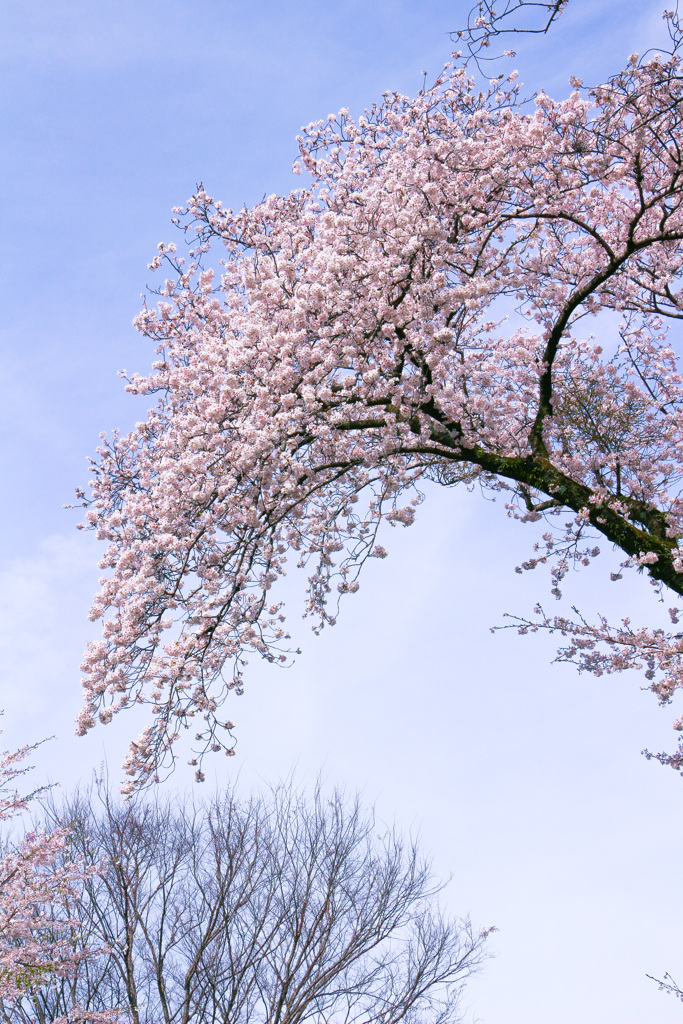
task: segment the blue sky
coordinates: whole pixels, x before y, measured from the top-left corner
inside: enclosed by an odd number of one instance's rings
[[[299,183],[290,173],[299,125],[345,106],[362,110],[386,89],[417,90],[422,68],[435,74],[450,51],[448,32],[463,23],[468,5],[451,0],[259,2],[173,0],[10,2],[0,2],[3,263],[2,380],[0,471],[5,482],[0,565],[0,669],[7,745],[55,734],[37,755],[37,775],[69,786],[107,759],[113,774],[140,722],[121,721],[77,741],[72,725],[79,703],[78,658],[93,629],[85,616],[98,577],[96,544],[74,530],[76,515],[60,508],[87,478],[86,461],[101,430],[129,427],[147,408],[124,394],[117,370],[146,370],[152,353],[131,327],[158,240],[171,240],[170,212],[200,181],[233,208]],[[475,495],[432,489],[412,529],[387,531],[388,560],[373,565],[335,627],[316,640],[298,620],[302,587],[290,581],[290,618],[305,654],[286,672],[252,664],[246,692],[229,712],[238,725],[238,757],[208,766],[217,783],[236,772],[244,789],[294,771],[303,783],[320,771],[328,782],[361,788],[383,816],[420,831],[439,871],[450,876],[449,905],[482,926],[497,925],[496,958],[469,991],[470,1016],[489,1024],[631,1024],[680,1020],[681,1006],[658,992],[645,973],[683,975],[682,896],[678,874],[683,780],[639,756],[641,748],[672,749],[671,709],[659,709],[637,677],[595,680],[553,663],[549,640],[488,631],[508,612],[529,613],[538,598],[550,601],[544,576],[512,571],[528,552],[534,536]],[[660,3],[575,0],[550,37],[523,41],[516,63],[524,82],[562,96],[571,73],[595,82],[661,38]],[[610,556],[568,584],[568,601],[650,622],[659,614],[647,584],[637,577],[609,585]]]

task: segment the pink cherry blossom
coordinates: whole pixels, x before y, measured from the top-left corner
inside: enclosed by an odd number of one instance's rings
[[[83,868],[66,856],[68,831],[64,828],[26,832],[20,841],[11,843],[5,838],[0,856],[0,1000],[19,1000],[27,988],[49,981],[52,977],[70,975],[78,962],[90,954],[78,950],[72,938],[80,926],[70,909],[84,875]],[[6,822],[26,809],[33,796],[21,796],[15,788],[15,782],[29,770],[23,763],[34,747],[27,746],[13,753],[5,752],[0,758],[0,822]],[[114,1024],[118,1018],[115,1011],[93,1014],[76,1008],[69,1024]],[[65,1019],[55,1024],[68,1024]]]

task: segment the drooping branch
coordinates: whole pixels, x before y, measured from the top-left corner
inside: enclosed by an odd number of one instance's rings
[[[508,494],[507,511],[526,522],[548,521],[543,552],[526,565],[549,564],[555,594],[570,565],[589,562],[599,551],[585,534],[598,532],[657,583],[683,594],[683,378],[669,334],[683,312],[683,105],[683,73],[675,54],[630,64],[603,86],[556,101],[541,93],[531,109],[518,99],[513,75],[480,94],[462,65],[448,65],[434,86],[411,98],[391,94],[355,122],[345,110],[302,131],[300,157],[313,185],[234,213],[200,189],[179,219],[192,239],[186,256],[163,244],[151,266],[168,272],[157,309],[144,308],[137,325],[161,350],[154,372],[128,380],[130,392],[158,395],[158,405],[132,433],[103,443],[85,519],[109,545],[102,564],[108,574],[91,614],[103,620],[103,638],[86,651],[82,732],[134,703],[150,703],[154,721],[131,748],[126,767],[135,785],[153,779],[163,763],[172,764],[178,734],[196,728],[196,769],[206,749],[231,750],[232,725],[218,716],[229,691],[241,689],[246,658],[253,651],[272,662],[287,660],[289,639],[276,589],[291,557],[309,572],[305,609],[317,629],[336,620],[339,596],[354,592],[367,557],[384,557],[382,522],[412,524],[422,480],[473,483]],[[608,348],[582,332],[612,330],[616,319],[620,341]],[[206,265],[213,246],[220,254],[221,279]],[[570,519],[556,543],[552,530],[563,511]],[[609,642],[609,635],[595,626],[595,643]]]

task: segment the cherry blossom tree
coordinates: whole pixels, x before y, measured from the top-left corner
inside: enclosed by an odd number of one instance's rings
[[[102,439],[84,518],[106,544],[102,589],[91,611],[105,631],[86,651],[81,733],[137,702],[151,705],[152,722],[133,745],[125,765],[131,788],[152,779],[175,758],[174,743],[184,729],[196,730],[196,765],[207,749],[231,751],[231,727],[220,710],[230,689],[240,692],[249,653],[277,662],[289,659],[288,636],[276,586],[291,558],[310,574],[305,609],[318,628],[335,621],[339,596],[355,592],[365,559],[387,554],[377,539],[380,525],[412,524],[425,481],[479,488],[503,497],[507,513],[525,523],[546,523],[527,568],[549,564],[556,594],[568,570],[596,558],[599,537],[624,554],[623,570],[642,570],[661,592],[683,595],[683,393],[673,331],[683,317],[683,193],[681,28],[676,14],[667,12],[671,52],[630,57],[624,69],[596,88],[572,79],[570,97],[556,102],[543,92],[524,102],[512,71],[479,88],[458,55],[412,99],[392,92],[356,120],[344,109],[303,129],[296,171],[306,174],[306,186],[234,213],[200,188],[175,218],[189,237],[187,252],[163,243],[150,267],[167,271],[157,307],[145,306],[135,323],[159,351],[151,374],[126,378],[131,394],[156,396],[156,405],[130,434]],[[518,628],[558,630],[568,640],[559,655],[596,674],[642,668],[656,697],[667,703],[683,684],[683,633],[541,613]],[[680,768],[683,752],[659,758]]]
[[[80,926],[79,918],[69,910],[75,905],[85,874],[80,862],[67,856],[70,828],[63,824],[55,828],[29,831],[16,843],[6,838],[0,853],[0,1002],[9,1001],[20,1007],[28,994],[38,988],[53,985],[56,979],[72,976],[85,957],[73,939]],[[26,810],[36,793],[21,797],[14,784],[30,770],[23,762],[36,746],[26,746],[13,753],[5,752],[0,759],[0,822],[6,823]],[[115,1024],[118,1014],[108,1008],[94,1014],[76,1010],[60,1020],[59,1024]]]

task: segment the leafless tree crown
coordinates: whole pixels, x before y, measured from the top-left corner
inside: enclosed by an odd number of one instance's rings
[[[95,1012],[115,1005],[132,1024],[252,1024],[399,1024],[454,1024],[459,1020],[458,999],[464,980],[483,962],[485,933],[476,934],[467,922],[450,921],[439,911],[432,874],[413,843],[379,827],[372,814],[337,794],[326,798],[319,789],[308,800],[284,785],[265,798],[240,801],[231,795],[200,806],[168,801],[116,803],[104,790],[83,793],[52,815],[73,826],[72,852],[100,870],[85,882],[77,911],[85,926],[73,941],[108,950],[80,968],[75,977],[34,991],[20,1003],[2,1006],[0,1016],[9,1024],[44,1024],[68,1013],[76,1005]]]

